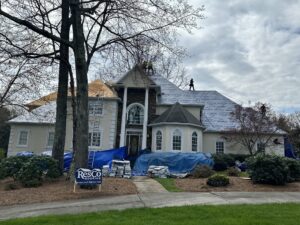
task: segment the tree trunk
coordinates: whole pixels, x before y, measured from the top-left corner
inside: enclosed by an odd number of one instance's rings
[[[77,87],[76,92],[76,118],[72,118],[76,120],[77,125],[76,132],[76,138],[77,136],[76,144],[75,165],[75,169],[82,167],[85,168],[87,167],[88,159],[88,89],[87,68],[87,64],[85,55],[84,40],[83,26],[81,22],[81,18],[80,5],[79,0],[71,0],[70,2],[72,18],[73,37],[74,49],[75,62]]]
[[[68,86],[68,69],[69,51],[69,47],[61,42],[60,47],[60,53],[59,76],[58,87],[57,100],[56,117],[55,130],[55,134],[52,155],[54,159],[58,160],[59,164],[59,168],[61,172],[63,172],[64,166],[64,151],[66,131],[67,104]],[[69,40],[69,32],[70,28],[69,19],[69,0],[62,0],[62,17],[61,34],[61,38],[65,40]]]

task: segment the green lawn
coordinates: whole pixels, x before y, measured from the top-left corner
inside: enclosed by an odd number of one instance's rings
[[[181,192],[182,190],[180,188],[176,187],[175,183],[175,179],[173,178],[155,178],[155,180],[159,182],[164,188],[170,192]]]
[[[299,224],[300,212],[300,204],[265,204],[263,205],[234,205],[212,206],[193,206],[177,207],[154,209],[145,208],[120,211],[111,211],[99,213],[80,214],[76,215],[50,216],[34,218],[18,219],[0,222],[0,224],[11,225],[118,225],[171,225],[242,225],[295,225]]]

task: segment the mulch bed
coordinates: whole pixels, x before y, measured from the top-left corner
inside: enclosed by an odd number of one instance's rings
[[[10,205],[21,204],[40,203],[45,202],[62,201],[67,200],[89,198],[95,198],[103,196],[123,195],[128,194],[133,194],[137,193],[136,187],[131,180],[118,178],[103,178],[102,190],[98,193],[98,188],[90,190],[84,189],[76,188],[76,193],[73,193],[73,185],[70,181],[66,181],[63,177],[55,181],[49,182],[45,182],[42,186],[35,188],[24,188],[17,184],[18,189],[14,190],[5,190],[5,188],[9,183],[13,183],[13,179],[7,179],[0,181],[0,206],[5,206]]]
[[[206,184],[207,179],[195,179],[191,178],[181,179],[175,179],[175,185],[179,188],[184,191],[191,192],[230,192],[285,192],[300,192],[300,182],[289,183],[284,186],[279,186],[259,184],[253,184],[251,180],[247,180],[239,177],[230,177],[230,184],[225,187],[211,187]]]

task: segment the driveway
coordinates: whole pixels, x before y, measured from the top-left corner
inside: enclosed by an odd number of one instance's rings
[[[106,197],[95,199],[66,201],[62,202],[43,203],[37,204],[23,205],[0,207],[0,220],[4,220],[12,218],[31,217],[44,215],[75,214],[87,212],[96,212],[108,210],[121,210],[131,208],[136,208],[147,207],[154,208],[172,206],[199,205],[240,204],[278,203],[295,202],[300,203],[300,192],[221,192],[202,193],[180,192],[176,193],[164,192],[156,192],[154,193],[149,192],[137,194],[111,197]]]

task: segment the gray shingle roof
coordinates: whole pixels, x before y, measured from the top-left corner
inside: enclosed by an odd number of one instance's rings
[[[149,125],[159,124],[164,123],[164,124],[169,123],[173,123],[186,124],[199,126],[203,127],[203,126],[200,121],[196,118],[180,104],[178,102],[168,109],[163,113]]]
[[[23,114],[9,121],[9,123],[25,123],[44,124],[54,124],[56,119],[56,102],[54,101],[46,104],[35,109],[30,112],[27,111]]]
[[[182,90],[169,81],[163,77],[157,74],[150,77],[156,84],[161,86],[161,95],[158,99],[158,104],[169,104],[171,105],[177,102],[183,105],[188,104],[195,104],[204,105],[203,113],[203,117],[202,121],[204,126],[206,127],[206,131],[224,131],[233,129],[238,127],[238,124],[232,119],[231,112],[234,111],[237,104],[223,95],[216,91],[188,91]]]

